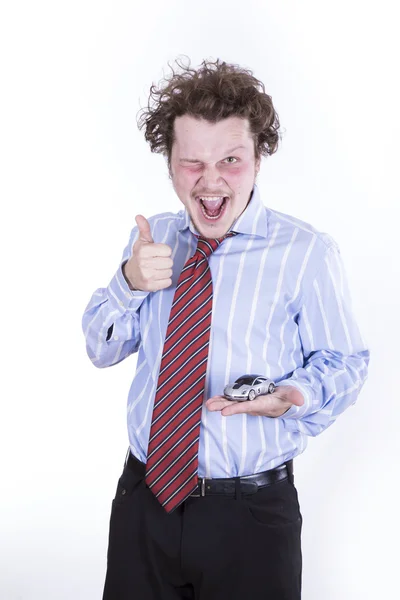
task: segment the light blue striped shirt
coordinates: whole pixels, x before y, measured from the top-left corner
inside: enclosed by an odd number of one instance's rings
[[[210,257],[209,262],[213,283],[213,308],[204,400],[222,393],[226,385],[245,373],[256,373],[267,376],[277,383],[296,386],[303,394],[306,403],[301,407],[292,406],[282,417],[274,418],[242,414],[223,417],[219,411],[211,412],[203,406],[199,445],[199,477],[230,477],[255,473],[273,468],[303,452],[307,444],[307,436],[315,436],[331,425],[344,410],[355,402],[366,379],[370,354],[354,318],[347,280],[338,246],[329,235],[298,219],[264,206],[256,184],[250,202],[231,228],[237,235],[226,239]],[[167,324],[177,281],[184,264],[195,253],[197,232],[186,209],[177,213],[165,212],[148,219],[154,241],[171,246],[173,262],[172,286],[156,292],[131,291],[122,273],[122,265],[130,258],[132,246],[138,237],[138,229],[134,226],[117,272],[108,286],[95,291],[84,313],[82,323],[88,355],[96,367],[109,367],[138,351],[136,372],[128,395],[127,422],[131,452],[142,462],[146,460],[153,405]]]

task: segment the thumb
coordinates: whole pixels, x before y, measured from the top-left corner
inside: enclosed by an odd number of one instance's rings
[[[137,215],[135,218],[139,231],[139,240],[143,242],[152,243],[154,243],[151,232],[150,225],[145,217],[141,215]]]

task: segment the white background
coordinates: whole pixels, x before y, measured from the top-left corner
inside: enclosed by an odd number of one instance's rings
[[[347,270],[357,319],[371,350],[370,374],[357,402],[329,430],[310,442],[307,451],[295,461],[296,479],[303,514],[304,600],[362,600],[396,597],[398,576],[399,400],[398,396],[399,282],[398,215],[399,111],[397,22],[394,2],[338,1],[183,1],[124,2],[115,0],[13,1],[0,14],[1,224],[2,328],[0,451],[1,460],[0,523],[0,600],[100,600],[105,572],[109,517],[112,499],[128,445],[125,412],[128,390],[135,370],[136,355],[109,369],[96,370],[87,358],[81,324],[81,316],[95,288],[106,286],[117,268],[136,216],[182,208],[170,185],[163,157],[152,154],[136,124],[137,111],[146,103],[149,86],[169,72],[168,62],[185,53],[197,67],[203,58],[219,58],[252,69],[272,97],[285,133],[278,153],[264,161],[258,181],[264,204],[302,219],[333,236],[339,244]]]

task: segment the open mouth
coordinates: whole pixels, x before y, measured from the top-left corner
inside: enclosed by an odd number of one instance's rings
[[[228,200],[228,196],[199,196],[195,198],[198,200],[203,214],[206,219],[214,221],[219,219],[224,214]]]

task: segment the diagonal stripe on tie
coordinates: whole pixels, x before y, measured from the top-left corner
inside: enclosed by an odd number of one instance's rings
[[[208,260],[211,255],[225,238],[237,234],[230,232],[220,239],[208,239],[199,237],[195,254],[187,261],[178,280],[171,308],[163,349],[154,402],[147,455],[146,474],[146,483],[165,510],[169,513],[182,503],[197,487],[198,451],[201,415],[207,364],[212,313],[212,280]]]
[[[194,423],[185,437],[174,444],[168,454],[168,463],[164,462],[164,456],[159,458],[148,474],[149,480],[151,480],[153,484],[157,482],[169,472],[170,472],[169,480],[171,480],[174,472],[177,472],[180,466],[179,461],[184,465],[186,461],[181,461],[182,457],[185,459],[187,451],[196,443],[197,436],[192,434],[196,432],[196,423]],[[186,440],[183,446],[183,439]]]
[[[198,373],[198,368],[202,367],[207,361],[207,356],[205,356],[202,361],[197,363],[196,365],[184,380],[178,380],[175,376],[168,388],[161,390],[162,397],[154,408],[153,413],[155,420],[166,405],[170,404],[172,406],[177,398],[177,394],[179,393],[179,400],[188,395],[185,392],[193,393],[196,385],[203,377],[203,375]]]
[[[182,363],[180,369],[181,383],[196,369],[200,361],[207,360],[208,348],[207,340],[204,340],[204,336],[200,336],[197,340],[195,344],[191,343],[189,348],[178,348],[179,353],[171,360],[175,360],[179,359]],[[170,384],[176,380],[176,373],[173,369],[172,363],[170,366],[163,369],[163,375],[159,383],[158,390],[163,390],[163,394],[167,395],[170,391]],[[206,330],[210,330],[209,326]]]
[[[199,335],[193,338],[194,341],[201,335],[204,333],[202,324],[205,319],[211,314],[211,310],[202,317],[202,318],[193,325],[189,323],[187,328],[183,332],[183,334],[190,336],[189,339],[196,335],[196,332],[199,331]],[[174,351],[180,343],[180,338],[165,352],[165,356]],[[164,370],[170,367],[170,363],[166,363],[164,369],[159,373],[162,374]],[[172,360],[175,359],[175,355],[172,355]],[[168,358],[171,360],[171,357]]]
[[[204,293],[202,296],[202,304],[196,303],[198,300],[197,296],[187,300],[188,304],[177,313],[170,322],[171,326],[171,329],[166,339],[166,348],[168,349],[169,345],[171,342],[170,340],[177,336],[177,328],[184,326],[188,319],[189,318],[194,318],[195,314],[198,317],[206,313],[207,309],[212,298],[212,291],[204,297]],[[178,333],[181,335],[182,331]]]
[[[187,470],[191,470],[190,463],[192,463],[193,458],[197,456],[197,450],[199,435],[192,435],[187,444],[183,447],[181,451],[170,456],[170,461],[173,465],[169,464],[162,470],[161,468],[155,478],[154,488],[157,488],[156,494],[161,494],[165,496],[172,493],[182,480]],[[191,482],[192,487],[196,487],[196,483]],[[175,459],[178,459],[175,463]]]
[[[195,401],[202,392],[204,385],[203,377],[199,377],[190,389],[188,394],[186,391],[185,394],[180,396],[178,403],[175,400],[170,410],[168,406],[168,408],[155,423],[154,427],[151,432],[151,435],[149,439],[151,445],[153,448],[153,441],[160,433],[162,430],[164,436],[169,435],[169,429],[177,428],[181,425],[181,421],[185,419],[188,412],[192,413],[196,408]],[[182,400],[186,402],[182,407]]]
[[[162,462],[170,452],[174,451],[177,446],[182,443],[184,438],[190,435],[193,430],[197,427],[197,419],[194,418],[195,414],[186,415],[186,416],[182,424],[182,429],[185,428],[185,434],[180,437],[177,442],[175,435],[175,429],[172,430],[166,438],[162,440],[162,444],[156,448],[153,452],[149,454],[149,457],[153,457],[152,463],[152,467],[147,470],[147,474],[150,475]]]
[[[170,361],[174,361],[179,358],[184,356],[188,352],[192,353],[194,350],[198,350],[199,346],[203,341],[202,336],[204,336],[204,333],[202,329],[202,323],[204,319],[202,319],[199,323],[194,326],[190,328],[192,335],[189,341],[186,346],[182,348],[182,345],[175,344],[171,349],[166,352],[166,355]],[[160,386],[160,380],[164,380],[164,376],[170,371],[172,371],[172,363],[167,363],[159,374],[159,388]],[[209,331],[210,327],[205,330]]]

